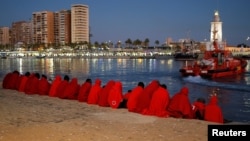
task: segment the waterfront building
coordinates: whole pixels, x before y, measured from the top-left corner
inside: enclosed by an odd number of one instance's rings
[[[165,44],[168,46],[170,46],[171,42],[173,41],[171,37],[168,37],[166,40]]]
[[[62,11],[55,12],[54,15],[54,22],[55,20],[54,26],[55,42],[56,44],[63,45],[71,43],[71,11],[69,10],[60,10]]]
[[[33,33],[33,43],[40,44],[45,44],[43,45],[48,46],[50,44],[55,43],[54,36],[54,12],[48,11],[43,11],[39,12],[33,12],[32,15]]]
[[[88,42],[89,44],[89,9],[87,5],[79,4],[75,4],[71,6],[71,42],[74,43],[81,43]]]
[[[9,33],[10,31],[9,27],[0,27],[0,45],[6,45],[10,44],[10,37]]]
[[[16,21],[18,22],[13,22],[11,27],[10,30],[11,30],[10,35],[11,36],[10,41],[12,45],[16,45],[17,43],[30,44],[32,43],[32,35],[31,37],[32,30],[31,32],[32,26],[30,21]]]

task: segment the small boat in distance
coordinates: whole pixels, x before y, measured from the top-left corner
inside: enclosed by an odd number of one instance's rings
[[[198,59],[199,55],[198,53],[190,53],[178,52],[174,54],[174,59],[177,60],[194,60]]]
[[[250,59],[250,54],[246,54],[248,55],[242,55],[241,58],[248,59]]]
[[[47,57],[45,56],[36,56],[37,59],[41,59]]]
[[[41,59],[46,57],[46,54],[39,52],[38,56],[37,54],[36,57],[36,58]]]
[[[7,59],[7,54],[5,53],[1,53],[1,59]]]

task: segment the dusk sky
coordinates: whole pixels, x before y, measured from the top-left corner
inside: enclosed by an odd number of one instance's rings
[[[33,12],[43,11],[46,10],[55,12],[66,9],[70,10],[72,4],[84,4],[89,6],[91,32],[93,35],[91,42],[99,41],[99,43],[107,41],[111,41],[115,43],[119,41],[125,42],[129,38],[133,40],[139,39],[143,41],[147,38],[150,40],[150,45],[154,45],[155,40],[159,40],[161,45],[165,42],[167,37],[171,37],[174,41],[178,41],[179,39],[190,38],[196,41],[204,41],[204,39],[210,39],[210,22],[212,21],[215,9],[219,11],[221,21],[223,22],[222,26],[223,30],[223,40],[226,40],[229,45],[236,45],[242,43],[250,44],[250,40],[246,40],[249,35],[250,37],[250,0],[5,0],[0,1],[0,27],[5,26],[10,27],[12,22],[15,22],[23,20],[30,20]]]

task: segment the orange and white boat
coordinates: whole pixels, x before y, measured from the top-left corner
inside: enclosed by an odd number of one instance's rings
[[[232,53],[228,50],[226,50],[221,45],[219,49],[218,45],[216,41],[213,42],[214,49],[212,50],[207,50],[204,52],[204,56],[200,62],[196,61],[191,65],[187,65],[187,64],[180,69],[182,76],[200,76],[203,78],[216,78],[228,76],[238,75],[244,73],[247,65],[247,61],[245,60],[246,59],[233,57]]]
[[[216,41],[214,41],[214,45],[215,49],[212,51],[205,51],[204,57],[202,61],[202,63],[209,62],[208,64],[201,65],[199,75],[204,78],[215,78],[241,74],[245,72],[245,69],[247,65],[247,61],[245,60],[246,59],[233,57],[232,53],[230,51],[223,49],[219,49],[217,45],[218,45]]]

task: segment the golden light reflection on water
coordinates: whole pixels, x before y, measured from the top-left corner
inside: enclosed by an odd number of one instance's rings
[[[19,68],[20,72],[19,70],[20,73],[24,73],[23,70],[23,61],[21,57],[20,59]]]

